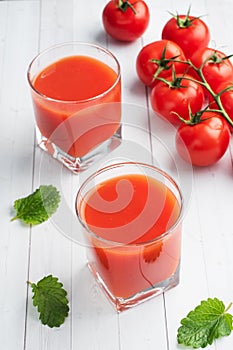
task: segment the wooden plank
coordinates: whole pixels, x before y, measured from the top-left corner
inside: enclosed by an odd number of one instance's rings
[[[71,299],[71,268],[72,246],[71,242],[62,235],[56,225],[54,218],[42,225],[32,228],[32,234],[30,254],[29,278],[31,282],[36,282],[45,276],[51,274],[59,278],[67,291],[70,304],[70,309],[72,304]],[[69,18],[72,17],[72,2],[48,1],[40,1],[39,21],[39,25],[37,29],[37,38],[38,52],[54,44],[72,39],[72,23]],[[26,349],[51,349],[58,348],[69,349],[71,346],[71,317],[68,318],[63,326],[56,330],[52,330],[42,325],[38,319],[38,315],[34,307],[29,303],[28,309],[26,343]],[[62,195],[63,191],[59,176],[61,167],[55,160],[49,157],[36,146],[35,153],[35,158],[33,178],[33,185],[34,189],[43,184],[56,186]],[[46,166],[48,171],[45,175]],[[69,187],[70,177],[67,186]],[[66,186],[66,181],[64,181],[64,186]],[[28,296],[31,297],[31,291]],[[69,227],[68,221],[66,226]]]
[[[107,326],[109,335],[107,342],[113,344],[112,349],[118,349],[117,315],[113,312],[108,314],[109,304],[100,292],[94,280],[87,269],[84,247],[77,245],[57,232],[74,235],[72,231],[76,229],[74,213],[74,200],[78,187],[78,177],[69,173],[61,167],[59,163],[43,154],[36,148],[35,175],[35,185],[43,181],[49,181],[56,185],[67,202],[68,219],[65,215],[65,227],[61,227],[55,218],[64,213],[58,211],[57,215],[51,220],[50,224],[43,227],[38,227],[32,238],[30,270],[32,280],[50,272],[59,276],[67,289],[71,310],[69,317],[61,328],[56,332],[50,332],[45,328],[31,319],[28,323],[27,345],[29,350],[33,345],[40,349],[43,344],[48,349],[60,348],[67,349],[72,346],[83,349],[96,349],[106,344],[105,332]],[[67,1],[64,7],[59,1],[42,1],[41,10],[40,48],[60,42],[73,40],[74,35],[73,23],[80,14],[74,11],[74,1]],[[104,317],[105,321],[99,322]],[[104,300],[101,302],[101,295]]]
[[[198,176],[198,172],[194,171],[194,183],[189,185],[194,187],[186,192],[192,196],[189,205],[188,212],[184,219],[181,269],[181,281],[179,286],[165,294],[165,302],[169,349],[174,349],[177,343],[176,338],[177,330],[179,326],[179,321],[194,307],[202,300],[207,298],[210,292],[209,287],[209,276],[214,276],[211,270],[213,267],[209,261],[211,258],[211,247],[215,243],[209,240],[207,245],[205,242],[205,231],[202,226],[205,221],[205,217],[202,217],[202,210],[199,209],[208,207],[208,213],[217,212],[214,209],[209,211],[209,206],[206,202],[203,206],[203,195],[204,191],[209,191],[206,187],[208,172],[206,168],[201,175],[207,174],[205,180]],[[175,129],[170,131],[170,136],[166,128],[159,128],[157,118],[151,114],[151,126],[152,134],[160,136],[162,141],[167,145],[170,152],[175,157],[174,141]],[[206,4],[194,3],[192,6],[192,13],[198,14],[207,12]],[[186,13],[188,3],[184,2],[175,9],[173,4],[169,9],[171,12]],[[171,171],[163,156],[157,151],[157,158],[160,165],[167,171]],[[155,157],[157,144],[152,137],[152,143],[154,151]],[[160,33],[165,22],[165,17],[161,15],[163,19],[160,23]],[[209,229],[214,225],[210,219],[207,225]],[[211,196],[210,190],[205,198],[209,201]],[[206,265],[210,265],[208,271],[204,268]],[[190,173],[190,181],[192,181],[192,170]],[[226,272],[220,275],[225,277],[226,281]],[[227,189],[230,185],[225,183]],[[196,195],[200,190],[200,196]],[[190,252],[194,254],[190,258]],[[181,173],[181,177],[186,176]],[[160,13],[163,11],[160,8]],[[215,188],[218,186],[215,183]],[[193,265],[191,262],[193,259]]]
[[[30,228],[17,222],[9,222],[14,213],[12,206],[15,199],[26,195],[32,191],[32,175],[34,136],[33,118],[31,112],[26,76],[27,65],[35,50],[36,42],[36,33],[35,29],[37,25],[35,13],[38,9],[38,2],[0,2],[0,9],[0,107],[2,136],[0,140],[1,156],[0,154],[1,168],[0,185],[2,198],[0,205],[1,211],[4,215],[1,220],[0,251],[0,277],[1,281],[0,296],[0,332],[1,348],[15,350],[23,348],[24,340],[27,288],[27,283],[30,236]]]
[[[74,348],[81,348],[89,350],[109,348],[118,350],[120,346],[119,341],[118,320],[118,316],[95,281],[93,277],[87,268],[86,263],[86,258],[85,247],[82,247],[83,258],[81,266],[80,263],[80,257],[77,253],[73,253],[72,263],[73,297],[73,310],[72,325],[73,329],[72,334],[72,341]],[[95,43],[105,47],[107,41],[105,33],[102,27],[100,14],[105,3],[103,0],[96,2],[86,2],[84,6],[81,0],[74,3],[74,15],[73,20],[74,36],[74,40],[85,42]],[[80,176],[80,183],[92,172],[97,168],[101,166],[101,160],[96,164]],[[76,186],[77,181],[74,178],[73,187],[76,193],[78,186]],[[77,272],[78,265],[82,267],[79,274]],[[75,251],[77,251],[77,247],[74,247]]]
[[[147,90],[143,84],[139,81],[136,71],[136,59],[137,55],[148,38],[154,35],[153,21],[154,15],[154,4],[152,0],[148,2],[150,7],[152,16],[151,23],[143,37],[138,39],[132,43],[120,43],[108,37],[108,48],[118,57],[122,67],[123,99],[127,112],[123,116],[123,122],[126,126],[126,136],[131,142],[135,144],[134,149],[135,158],[132,160],[142,161],[151,163],[151,139],[149,133],[150,127],[147,100]],[[126,311],[119,315],[119,327],[121,343],[121,350],[132,349],[138,349],[142,348],[151,349],[157,348],[166,350],[167,346],[165,320],[164,305],[162,295],[156,298],[140,305],[134,309]],[[143,148],[142,153],[135,150]],[[126,159],[127,155],[133,158],[131,154],[126,152]],[[132,103],[132,108],[127,105]],[[142,316],[146,314],[146,319]]]

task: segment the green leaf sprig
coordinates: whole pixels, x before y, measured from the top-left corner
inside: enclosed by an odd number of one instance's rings
[[[13,221],[19,219],[27,224],[35,225],[40,224],[49,219],[50,216],[55,213],[59,205],[60,201],[60,195],[58,191],[55,186],[49,185],[41,185],[36,191],[26,197],[15,200],[14,204],[14,208],[17,214],[10,220]]]
[[[186,346],[189,346],[195,349],[200,348],[204,348],[208,345],[212,344],[214,340],[220,337],[230,335],[232,328],[233,316],[227,312],[232,305],[232,302],[226,309],[223,302],[216,298],[209,298],[206,300],[201,302],[193,311],[189,312],[187,316],[181,320],[181,325],[178,330],[177,337],[178,344],[182,344]]]
[[[28,282],[30,285],[34,294],[32,298],[33,300],[33,304],[37,309],[40,314],[39,318],[43,325],[47,325],[51,328],[56,327],[60,327],[60,325],[64,323],[66,317],[68,316],[69,310],[67,295],[67,292],[63,288],[63,284],[60,282],[58,282],[58,278],[51,275],[48,275],[35,284],[35,283]]]

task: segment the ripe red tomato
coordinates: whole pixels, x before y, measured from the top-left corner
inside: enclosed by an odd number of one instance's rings
[[[200,48],[208,46],[210,39],[210,32],[208,27],[199,17],[189,16],[189,12],[187,15],[178,15],[173,17],[167,22],[163,28],[162,33],[162,39],[170,40],[176,42],[182,49],[186,57],[186,58],[190,58],[195,51]]]
[[[174,112],[184,119],[189,119],[189,106],[193,114],[201,110],[205,100],[204,92],[201,85],[191,80],[189,80],[186,78],[192,79],[190,75],[176,74],[176,76],[167,78],[167,82],[159,81],[153,88],[151,92],[151,105],[153,109],[157,114],[166,119],[173,124],[176,125],[180,124],[181,122],[177,115],[172,112]]]
[[[164,78],[169,77],[172,73],[172,66],[176,73],[184,73],[187,69],[187,64],[180,62],[172,62],[172,60],[186,61],[185,55],[180,47],[175,43],[171,41],[167,40],[159,40],[151,43],[143,47],[139,53],[136,60],[136,68],[139,79],[147,86],[151,87],[155,86],[159,82],[156,79],[157,76]]]
[[[125,41],[132,41],[140,37],[145,31],[149,23],[150,14],[149,9],[145,2],[141,0],[136,1],[118,0],[110,0],[104,8],[102,15],[102,19],[104,27],[107,33],[114,38],[118,40]]]
[[[228,115],[232,122],[233,124],[233,82],[231,81],[224,81],[217,87],[216,92],[217,94],[223,91],[227,88],[232,88],[224,92],[220,95],[220,99],[223,106],[223,107]],[[213,99],[213,97],[211,97],[211,101],[213,101],[214,102],[210,104],[210,108],[214,109],[218,109],[218,107],[216,103]],[[233,132],[233,126],[232,126],[229,124],[230,131]]]
[[[194,53],[190,59],[194,66],[198,68],[203,64],[203,74],[206,80],[209,84],[213,90],[215,92],[221,83],[226,80],[233,80],[233,66],[231,62],[223,52],[216,50],[212,48],[206,48],[201,48]],[[196,75],[193,72],[192,70],[192,75]]]
[[[230,141],[230,132],[227,121],[221,117],[217,113],[211,112],[204,112],[199,123],[192,125],[184,124],[186,123],[181,124],[177,130],[176,139],[176,147],[179,154],[184,160],[191,163],[196,166],[207,166],[215,163],[223,156],[227,149]]]

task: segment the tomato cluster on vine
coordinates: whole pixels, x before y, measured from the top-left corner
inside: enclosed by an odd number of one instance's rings
[[[210,37],[210,31],[208,27],[200,17],[194,17],[190,15],[190,9],[186,15],[174,15],[164,26],[162,31],[161,40],[155,41],[144,46],[140,51],[136,60],[136,70],[139,78],[147,87],[151,88],[150,99],[151,105],[156,114],[176,126],[176,149],[182,158],[197,166],[207,166],[217,162],[225,153],[230,143],[230,131],[233,125],[233,67],[229,56],[218,50],[209,47]]]
[[[233,66],[228,55],[209,46],[211,36],[209,28],[205,22],[199,17],[191,16],[189,7],[187,14],[177,15],[171,14],[171,17],[163,27],[160,40],[152,42],[144,46],[138,54],[136,61],[136,69],[139,79],[151,90],[150,97],[151,106],[157,115],[165,119],[177,127],[176,136],[176,148],[182,158],[198,166],[206,166],[217,162],[225,153],[229,145],[231,133],[233,129]],[[132,1],[128,0],[110,0],[104,8],[102,16],[105,31],[116,40],[125,41],[133,41],[140,37],[148,27],[150,16],[149,8],[143,0]]]

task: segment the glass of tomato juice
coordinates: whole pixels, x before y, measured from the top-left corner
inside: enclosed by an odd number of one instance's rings
[[[78,42],[68,42],[51,47],[37,55],[30,63],[27,74],[31,92],[36,122],[37,139],[39,146],[61,162],[75,173],[80,171],[119,145],[121,141],[121,74],[119,62],[111,52],[104,48],[93,44]]]
[[[180,258],[181,254],[181,230],[183,207],[183,201],[181,192],[175,181],[165,172],[154,166],[142,163],[130,162],[124,162],[110,165],[95,172],[81,185],[76,198],[76,210],[86,241],[88,265],[94,276],[118,311],[122,311],[173,287],[179,283]]]

